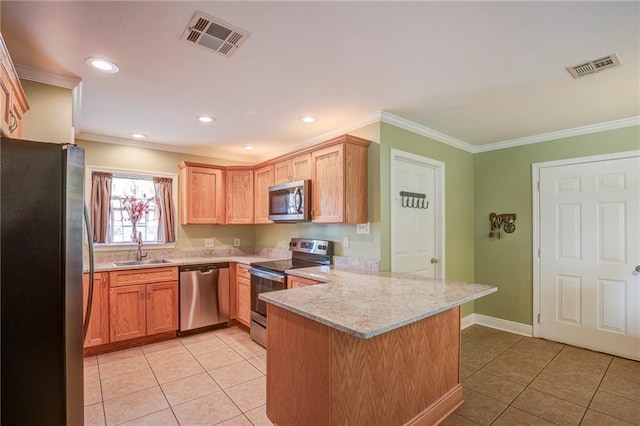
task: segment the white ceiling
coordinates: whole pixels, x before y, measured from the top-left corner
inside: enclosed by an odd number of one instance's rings
[[[2,33],[15,63],[53,74],[82,78],[81,114],[76,117],[77,136],[93,140],[130,139],[129,132],[147,133],[147,141],[178,149],[249,161],[262,160],[290,150],[337,129],[342,129],[382,111],[461,141],[472,148],[557,131],[640,116],[640,2],[336,2],[308,2],[66,1],[2,1]],[[199,48],[179,39],[196,9],[250,32],[250,37],[230,58]],[[574,80],[564,68],[615,52],[623,66]],[[88,56],[108,57],[120,66],[119,74],[100,74],[83,63]],[[195,118],[202,113],[216,117],[215,123],[201,124]],[[303,124],[298,118],[309,113],[319,118],[314,125]],[[241,149],[246,143],[257,146],[252,153]]]

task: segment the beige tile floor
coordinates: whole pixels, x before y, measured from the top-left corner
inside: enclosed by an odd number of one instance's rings
[[[85,425],[216,425],[271,425],[265,414],[266,362],[265,350],[250,340],[247,332],[235,327],[102,355],[85,359]],[[447,425],[619,425],[640,424],[640,363],[544,340],[529,338],[475,325],[462,331],[462,373],[465,403],[442,424]]]

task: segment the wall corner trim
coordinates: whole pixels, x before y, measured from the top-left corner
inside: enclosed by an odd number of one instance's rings
[[[474,324],[480,325],[529,337],[533,337],[533,327],[530,325],[484,315],[475,313],[466,316],[461,319],[461,329],[464,329]]]
[[[421,125],[415,123],[392,114],[381,110],[380,115],[380,121],[432,139],[473,154],[477,148],[465,142]]]
[[[73,89],[81,83],[82,79],[78,77],[65,76],[52,73],[33,67],[19,64],[15,64],[15,68],[18,74],[19,78],[27,80],[67,89]]]

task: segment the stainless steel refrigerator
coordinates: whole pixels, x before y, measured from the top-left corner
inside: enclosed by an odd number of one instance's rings
[[[0,192],[1,312],[1,424],[9,425],[83,425],[83,342],[82,237],[84,150],[74,146],[13,140],[2,138],[0,154],[1,160]]]

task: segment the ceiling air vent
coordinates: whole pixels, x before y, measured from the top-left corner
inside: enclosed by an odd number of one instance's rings
[[[249,32],[243,30],[228,24],[220,20],[205,14],[197,10],[180,38],[186,41],[228,57],[232,55],[244,42],[250,36]]]
[[[609,55],[577,65],[570,67],[566,68],[569,73],[576,79],[583,76],[590,74],[596,73],[609,68],[620,66],[620,63],[615,53]]]

